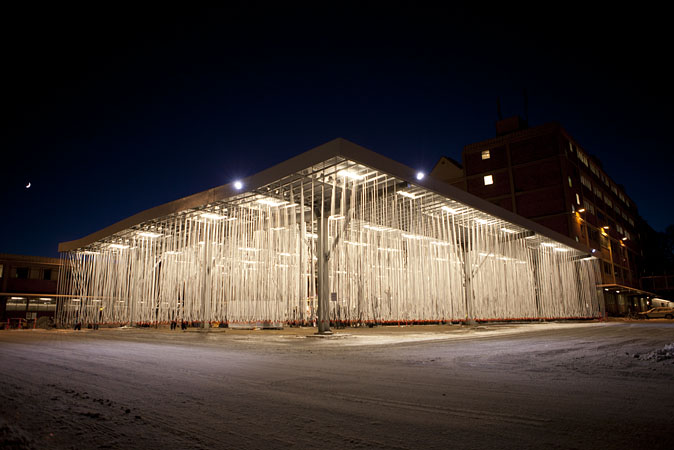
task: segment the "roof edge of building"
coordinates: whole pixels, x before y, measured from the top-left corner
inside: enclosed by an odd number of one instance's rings
[[[39,264],[60,265],[61,262],[60,258],[51,257],[43,256],[23,255],[6,253],[0,253],[0,261],[12,261],[29,262]]]
[[[570,238],[451,185],[431,177],[417,180],[415,170],[405,165],[343,138],[337,138],[316,147],[241,180],[245,190],[254,190],[292,173],[334,157],[339,156],[384,172],[410,184],[414,184],[443,196],[456,200],[469,206],[532,231],[582,252],[588,252],[588,249]],[[59,243],[58,250],[64,252],[81,248],[105,237],[147,221],[184,210],[202,206],[240,193],[234,186],[234,182],[223,185],[145,210],[77,240]]]

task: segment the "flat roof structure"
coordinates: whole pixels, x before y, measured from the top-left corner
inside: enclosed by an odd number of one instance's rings
[[[80,239],[59,244],[59,250],[72,270],[62,272],[61,289],[66,296],[59,314],[62,323],[97,321],[125,323],[153,323],[177,320],[236,323],[302,323],[328,327],[330,323],[380,323],[444,321],[473,319],[488,320],[598,317],[602,310],[595,286],[599,275],[597,262],[584,247],[569,238],[431,177],[417,179],[415,170],[344,139],[336,139],[247,178],[148,209]]]

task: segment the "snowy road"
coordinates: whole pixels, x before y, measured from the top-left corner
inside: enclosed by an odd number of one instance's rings
[[[671,448],[674,443],[674,359],[657,360],[647,355],[674,342],[674,323],[540,324],[468,328],[459,326],[346,330],[329,339],[313,337],[307,330],[198,332],[160,330],[0,331],[0,447],[15,448],[209,449],[214,448],[262,449],[430,448],[588,448]]]

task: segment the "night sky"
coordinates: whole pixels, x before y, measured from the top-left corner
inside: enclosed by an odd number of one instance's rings
[[[605,171],[626,190],[650,225],[659,231],[674,222],[673,151],[671,132],[674,117],[671,72],[664,68],[671,58],[668,16],[662,11],[608,11],[564,4],[564,12],[542,9],[476,11],[383,6],[353,9],[271,8],[261,5],[208,10],[158,9],[14,9],[3,13],[3,117],[2,126],[0,252],[56,256],[58,242],[77,239],[142,210],[246,176],[337,137],[343,137],[427,173],[442,154],[460,160],[463,146],[495,136],[496,100],[500,96],[504,116],[523,114],[523,88],[528,92],[530,125],[557,121],[603,164]]]

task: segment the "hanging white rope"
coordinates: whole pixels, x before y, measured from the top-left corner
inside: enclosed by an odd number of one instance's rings
[[[240,324],[312,324],[316,323],[318,258],[326,256],[330,320],[347,324],[390,323],[419,323],[467,320],[514,320],[598,317],[600,305],[597,291],[598,263],[594,258],[583,258],[580,252],[469,207],[354,163],[345,161],[305,171],[243,197],[176,214],[112,236],[85,249],[61,254],[66,268],[59,281],[60,292],[70,296],[61,300],[56,318],[62,326],[77,323],[155,324],[176,321]],[[325,238],[326,255],[317,254],[317,239]],[[321,221],[327,221],[327,236],[320,236]]]

